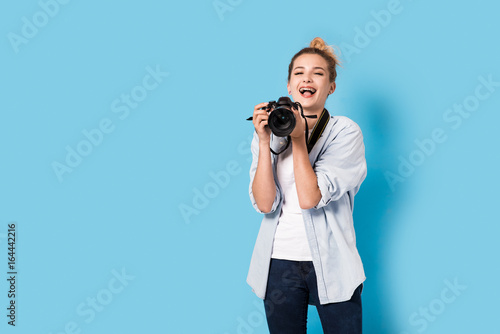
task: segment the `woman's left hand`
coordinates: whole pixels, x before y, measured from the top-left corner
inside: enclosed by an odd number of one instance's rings
[[[294,129],[290,135],[293,138],[298,138],[305,137],[305,124],[306,120],[295,107],[294,108],[293,106],[292,111],[294,114],[296,122],[295,128]]]

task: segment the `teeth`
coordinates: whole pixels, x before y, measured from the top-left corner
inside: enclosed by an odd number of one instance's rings
[[[305,87],[303,88],[301,88],[299,89],[300,93],[304,93],[306,91],[311,91],[309,92],[314,93],[317,91],[313,88]]]

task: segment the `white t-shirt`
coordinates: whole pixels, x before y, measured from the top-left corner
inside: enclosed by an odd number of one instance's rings
[[[299,204],[295,181],[293,167],[293,163],[292,142],[290,146],[282,153],[278,156],[277,167],[277,177],[282,189],[283,199],[282,208],[273,242],[272,258],[300,261],[312,261],[311,254],[301,210]]]

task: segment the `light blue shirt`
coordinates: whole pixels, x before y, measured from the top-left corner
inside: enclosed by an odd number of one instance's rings
[[[314,208],[302,211],[307,237],[311,251],[313,265],[316,273],[319,299],[321,304],[345,301],[350,299],[355,289],[366,279],[362,262],[356,247],[356,239],[353,220],[354,197],[366,176],[367,172],[362,132],[355,122],[344,116],[331,116],[326,128],[309,154],[311,164],[316,174],[321,195],[320,201]],[[251,259],[247,282],[259,298],[264,299],[265,295],[274,237],[280,214],[283,198],[276,172],[277,155],[271,154],[276,191],[276,195],[270,212],[264,214]],[[255,131],[251,146],[253,158],[250,170],[250,180],[249,193],[252,204],[259,213],[263,213],[257,206],[252,191],[252,185],[258,162],[259,140]],[[276,152],[282,151],[286,143],[286,138],[277,137],[271,134],[271,148]]]

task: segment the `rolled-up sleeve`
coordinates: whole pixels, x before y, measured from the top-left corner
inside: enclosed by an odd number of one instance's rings
[[[250,175],[249,194],[251,202],[253,206],[257,212],[266,214],[269,213],[273,213],[277,207],[280,202],[281,194],[279,188],[275,183],[276,194],[272,206],[271,211],[267,212],[261,211],[258,207],[255,200],[252,189],[253,182],[257,168],[258,163],[259,149],[259,141],[257,133],[254,130],[254,134],[251,145],[252,158],[252,162],[250,170]],[[273,175],[273,176],[275,180],[275,175]]]
[[[353,190],[357,190],[365,178],[367,171],[365,156],[365,149],[361,130],[357,124],[353,122],[349,125],[340,131],[336,137],[328,144],[325,151],[321,153],[313,168],[317,176],[317,180],[321,195],[321,199],[314,208],[318,209],[327,205],[332,201],[338,200],[347,192]]]

